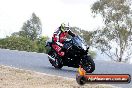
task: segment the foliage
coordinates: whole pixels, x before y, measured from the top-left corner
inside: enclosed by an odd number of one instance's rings
[[[40,17],[37,17],[35,13],[33,13],[31,18],[24,23],[21,30],[19,32],[15,32],[11,34],[13,35],[7,37],[3,39],[0,39],[0,48],[10,49],[24,51],[36,52],[43,53],[41,52],[46,52],[45,45],[45,43],[48,38],[49,37],[45,37],[41,35],[42,33],[42,27],[41,22],[39,18]]]
[[[0,48],[10,49],[14,50],[18,49],[16,50],[20,50],[24,51],[22,50],[31,51],[32,45],[31,41],[28,39],[23,37],[19,37],[11,36],[13,37],[8,37],[4,39],[1,39],[0,42]]]
[[[92,11],[96,16],[96,14],[100,14],[103,17],[105,26],[104,26],[102,30],[98,30],[94,32],[94,39],[93,44],[99,49],[113,60],[116,61],[121,62],[125,62],[129,60],[132,56],[132,46],[131,48],[132,42],[132,15],[132,11],[130,7],[131,5],[131,1],[127,0],[101,0],[96,2],[95,2],[92,7]]]
[[[47,40],[50,38],[43,36],[39,38],[37,42],[38,47],[38,51],[39,53],[46,52],[46,47],[45,49],[46,41]]]
[[[95,59],[95,58],[97,55],[95,51],[89,50],[89,55],[93,58],[91,59]]]
[[[28,51],[33,52],[40,52],[38,53],[46,52],[45,48],[44,45],[45,47],[45,42],[47,39],[47,37],[43,37],[38,39],[39,40],[35,40],[33,41],[27,38],[19,36],[20,37],[16,36],[11,36],[0,40],[0,48],[8,49],[15,50],[26,51],[30,52]]]
[[[40,37],[42,33],[42,27],[41,22],[39,18],[40,17],[37,17],[35,13],[33,13],[31,18],[28,20],[26,20],[28,21],[24,23],[22,27],[22,30],[18,32],[13,33],[12,35],[15,36],[13,35],[17,36],[20,36],[28,38],[33,41]]]

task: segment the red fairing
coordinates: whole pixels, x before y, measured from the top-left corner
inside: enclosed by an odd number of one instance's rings
[[[58,53],[61,49],[61,47],[57,46],[59,45],[53,44],[52,46]]]
[[[53,44],[52,47],[56,50],[54,51],[58,51],[57,52],[60,56],[64,56],[64,52],[60,52],[61,48],[61,46],[60,48],[57,44]]]

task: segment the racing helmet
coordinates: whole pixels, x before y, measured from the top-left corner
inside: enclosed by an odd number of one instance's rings
[[[69,28],[70,27],[66,26],[66,24],[62,23],[61,26],[61,31],[65,32],[69,30]]]
[[[65,32],[65,24],[63,22],[61,25],[61,31]]]

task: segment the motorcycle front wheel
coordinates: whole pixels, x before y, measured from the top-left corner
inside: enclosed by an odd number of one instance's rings
[[[82,65],[82,67],[86,72],[87,73],[92,73],[95,69],[95,64],[92,58],[90,57],[92,56],[86,56],[82,59],[82,63],[81,61]]]

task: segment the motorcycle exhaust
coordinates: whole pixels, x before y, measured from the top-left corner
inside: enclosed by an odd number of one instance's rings
[[[48,58],[54,61],[55,61],[55,59],[48,55]]]

